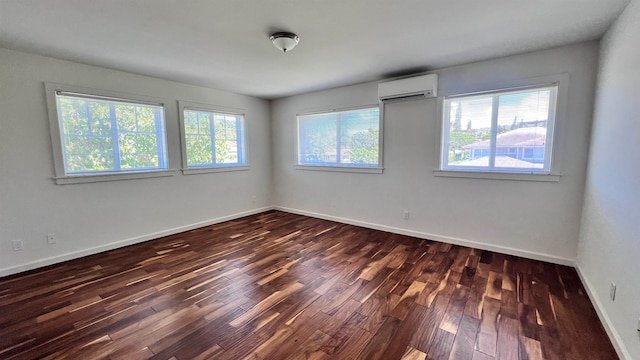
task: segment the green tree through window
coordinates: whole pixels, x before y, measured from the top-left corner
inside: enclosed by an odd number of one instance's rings
[[[298,117],[298,164],[302,165],[323,166],[361,167],[378,167],[380,163],[379,147],[380,129],[379,108],[369,108],[302,115]]]
[[[58,91],[56,98],[66,174],[73,174],[163,169],[167,169],[163,108],[157,105],[135,104],[122,101],[77,95],[68,95]]]
[[[246,164],[244,145],[244,116],[240,115],[189,109],[184,109],[183,114],[184,132],[187,164],[188,168],[242,165]]]

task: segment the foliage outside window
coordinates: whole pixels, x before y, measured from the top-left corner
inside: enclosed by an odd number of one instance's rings
[[[442,170],[482,171],[540,173],[549,173],[551,167],[553,135],[555,122],[557,85],[550,85],[500,91],[489,93],[446,97],[444,101],[442,154],[441,165]]]
[[[56,91],[55,95],[57,112],[57,116],[64,166],[64,176],[83,176],[161,170],[167,170],[164,111],[163,105],[139,103],[135,101]]]
[[[183,140],[184,144],[183,149],[187,169],[225,168],[242,166],[246,165],[244,125],[244,116],[240,114],[190,108],[182,106],[182,124],[184,136]]]
[[[298,165],[363,168],[379,168],[381,164],[380,157],[380,117],[378,107],[319,113],[298,116]]]

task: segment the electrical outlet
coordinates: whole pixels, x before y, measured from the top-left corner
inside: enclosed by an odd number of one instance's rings
[[[410,215],[409,211],[404,211],[403,214],[403,219],[408,220],[410,216]]]
[[[54,244],[56,243],[56,239],[55,234],[48,234],[47,237],[47,243],[50,244]]]
[[[12,240],[12,244],[14,252],[15,251],[20,251],[24,249],[24,244],[22,240]]]
[[[610,297],[611,301],[615,301],[616,291],[616,284],[613,282],[611,282],[610,291]]]

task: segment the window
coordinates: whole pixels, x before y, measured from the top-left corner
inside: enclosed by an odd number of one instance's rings
[[[158,172],[167,170],[167,158],[164,109],[162,104],[117,97],[105,96],[94,93],[62,90],[51,84],[46,85],[54,97],[55,109],[52,109],[52,136],[56,165],[56,172],[58,183],[65,183],[107,180],[99,176],[110,175],[110,179],[123,179],[112,175]],[[81,180],[76,181],[68,179],[74,177]],[[155,176],[148,174],[142,177]],[[92,177],[99,178],[87,180]]]
[[[378,106],[358,109],[317,113],[298,116],[298,165],[320,167],[381,169],[381,155],[380,138],[381,123]]]
[[[553,135],[554,131],[558,88],[558,83],[554,84],[467,95],[448,96],[444,99],[441,170],[546,174],[551,172]]]
[[[183,136],[183,172],[186,174],[204,172],[238,170],[247,169],[245,142],[244,114],[228,111],[222,111],[180,101],[181,119],[181,125]]]

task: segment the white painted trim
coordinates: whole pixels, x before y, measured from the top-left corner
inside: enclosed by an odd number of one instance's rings
[[[534,173],[499,172],[495,171],[494,172],[480,171],[477,172],[473,171],[463,171],[447,170],[433,169],[433,175],[437,177],[451,177],[462,178],[485,179],[503,180],[526,181],[557,182],[559,182],[562,174]]]
[[[600,320],[604,327],[620,359],[625,360],[632,360],[631,356],[620,336],[608,315],[605,308],[593,287],[582,271],[579,262],[575,267],[580,279],[583,284]]]
[[[17,266],[0,269],[0,277],[11,275],[26,271],[83,257],[127,246],[187,231],[235,219],[268,211],[274,209],[271,207],[263,207],[208,220],[155,232],[94,247],[34,261]]]
[[[509,247],[490,244],[429,233],[382,225],[346,218],[339,217],[307,211],[279,206],[273,206],[272,209],[312,217],[378,230],[390,232],[429,240],[442,242],[484,250],[492,251],[547,262],[574,267],[576,264],[576,260],[543,253],[524,250]]]
[[[99,182],[127,180],[162,177],[167,177],[175,175],[176,171],[177,170],[171,169],[159,170],[122,172],[106,173],[92,174],[72,175],[52,178],[56,181],[56,184],[61,185]]]
[[[576,260],[542,253],[495,245],[468,240],[394,227],[334,216],[280,206],[269,206],[260,208],[173,228],[118,241],[95,247],[38,260],[17,266],[0,269],[0,277],[11,275],[30,270],[119,248],[207,226],[231,220],[272,210],[277,210],[322,219],[378,230],[390,232],[429,240],[442,242],[512,255],[569,266],[576,266]],[[597,308],[599,316],[601,311]],[[598,301],[593,301],[600,306]],[[583,278],[579,270],[579,275]],[[583,281],[586,285],[588,282]]]
[[[360,167],[336,166],[321,166],[299,165],[294,165],[294,169],[299,170],[323,171],[336,172],[341,172],[364,173],[374,173],[379,174],[383,173],[383,168],[379,167],[374,167],[370,168]]]
[[[196,167],[188,168],[183,168],[182,171],[183,175],[190,175],[208,173],[222,172],[245,171],[249,170],[249,165],[233,165],[231,166],[220,166],[210,167],[194,168]]]

